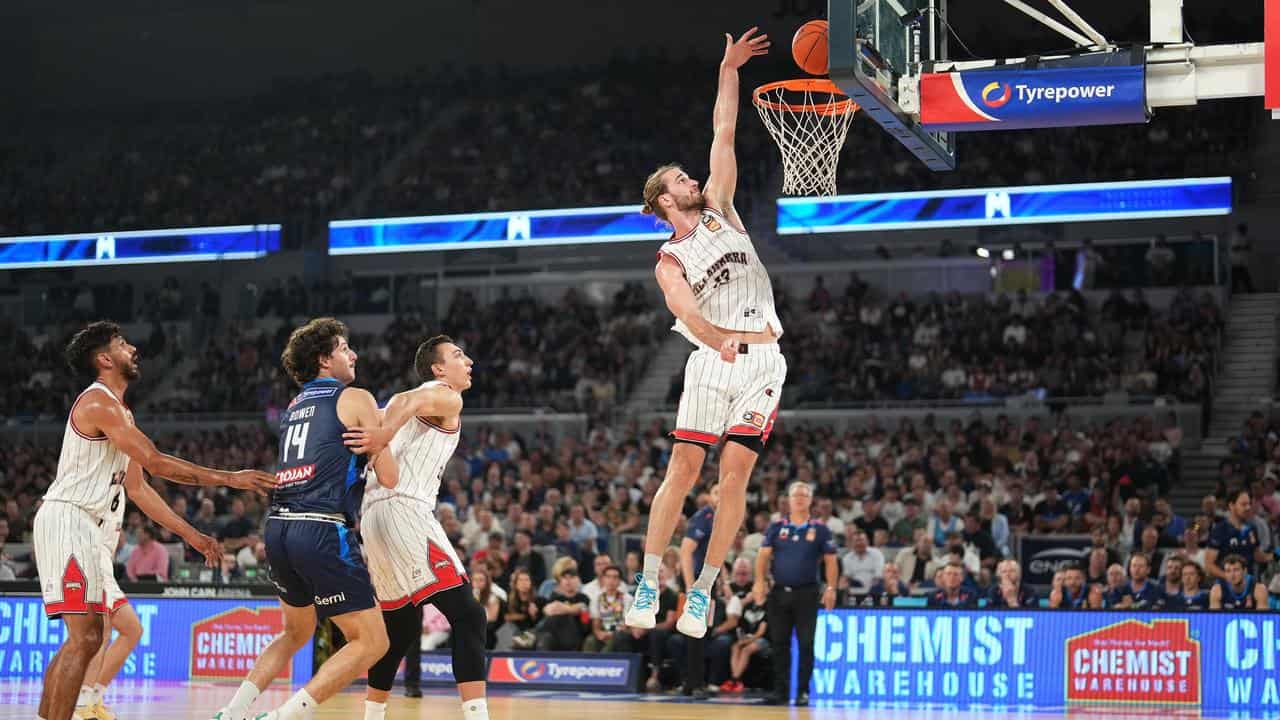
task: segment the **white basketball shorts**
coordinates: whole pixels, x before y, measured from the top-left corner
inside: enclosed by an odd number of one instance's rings
[[[129,601],[121,589],[115,576],[114,561],[114,544],[109,545],[104,541],[98,545],[98,556],[103,580],[104,594],[104,607],[107,613],[113,613]]]
[[[466,569],[432,510],[422,501],[402,496],[392,496],[372,503],[363,510],[361,522],[361,535],[369,571],[380,606],[384,610],[395,610],[409,603],[421,604],[437,593],[463,585],[467,581]]]
[[[683,393],[678,406],[676,428],[671,435],[677,439],[712,446],[725,437],[759,437],[762,442],[767,440],[774,424],[787,371],[787,365],[777,343],[745,345],[746,352],[738,355],[733,363],[724,362],[717,349],[699,348],[691,353],[686,364]]]
[[[103,568],[100,557],[101,533],[97,520],[85,510],[73,504],[57,501],[45,501],[35,515],[33,527],[33,545],[46,615],[51,618],[63,614],[105,613]]]

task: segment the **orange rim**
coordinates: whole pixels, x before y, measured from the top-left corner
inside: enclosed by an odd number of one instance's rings
[[[823,78],[801,78],[773,82],[757,87],[754,93],[754,104],[776,111],[788,111],[800,113],[812,113],[825,116],[845,114],[858,111],[859,106],[853,101],[831,80]],[[843,97],[843,100],[834,100],[824,103],[789,103],[771,99],[766,95],[777,90],[800,93],[824,93],[833,97]]]

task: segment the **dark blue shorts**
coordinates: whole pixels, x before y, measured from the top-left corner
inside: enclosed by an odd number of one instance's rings
[[[357,536],[341,523],[315,520],[283,520],[269,517],[265,523],[264,540],[271,578],[285,604],[295,607],[315,606],[318,618],[325,618],[376,607],[374,591],[361,551]]]

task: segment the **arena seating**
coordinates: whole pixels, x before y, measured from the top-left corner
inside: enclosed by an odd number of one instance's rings
[[[7,235],[294,220],[303,233],[342,211],[372,216],[637,203],[642,180],[660,161],[684,161],[697,173],[705,172],[712,96],[700,91],[707,83],[671,60],[615,61],[604,83],[598,70],[539,77],[471,78],[464,94],[455,76],[420,74],[385,83],[354,75],[299,83],[237,105],[156,107],[136,115],[96,114],[89,128],[77,114],[22,126],[0,139],[0,234]],[[965,148],[965,161],[954,173],[932,174],[871,122],[855,122],[846,145],[876,162],[842,161],[840,191],[851,192],[1230,174],[1246,186],[1256,159],[1247,149],[1259,115],[1239,110],[1233,101],[1160,112],[1149,125],[974,134]],[[746,107],[739,128],[739,210],[748,215],[756,202],[767,208],[779,182],[777,149]],[[682,98],[680,113],[656,112],[658,96]],[[487,126],[483,137],[473,131],[478,118]],[[570,154],[581,160],[570,165],[560,161]],[[1232,132],[1207,131],[1228,124]]]

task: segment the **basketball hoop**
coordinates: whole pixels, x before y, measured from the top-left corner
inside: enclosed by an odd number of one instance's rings
[[[753,100],[762,120],[777,144],[782,156],[784,176],[782,193],[790,195],[835,195],[838,159],[853,117],[859,106],[855,103],[830,80],[822,77],[779,81],[763,85],[755,90]]]

